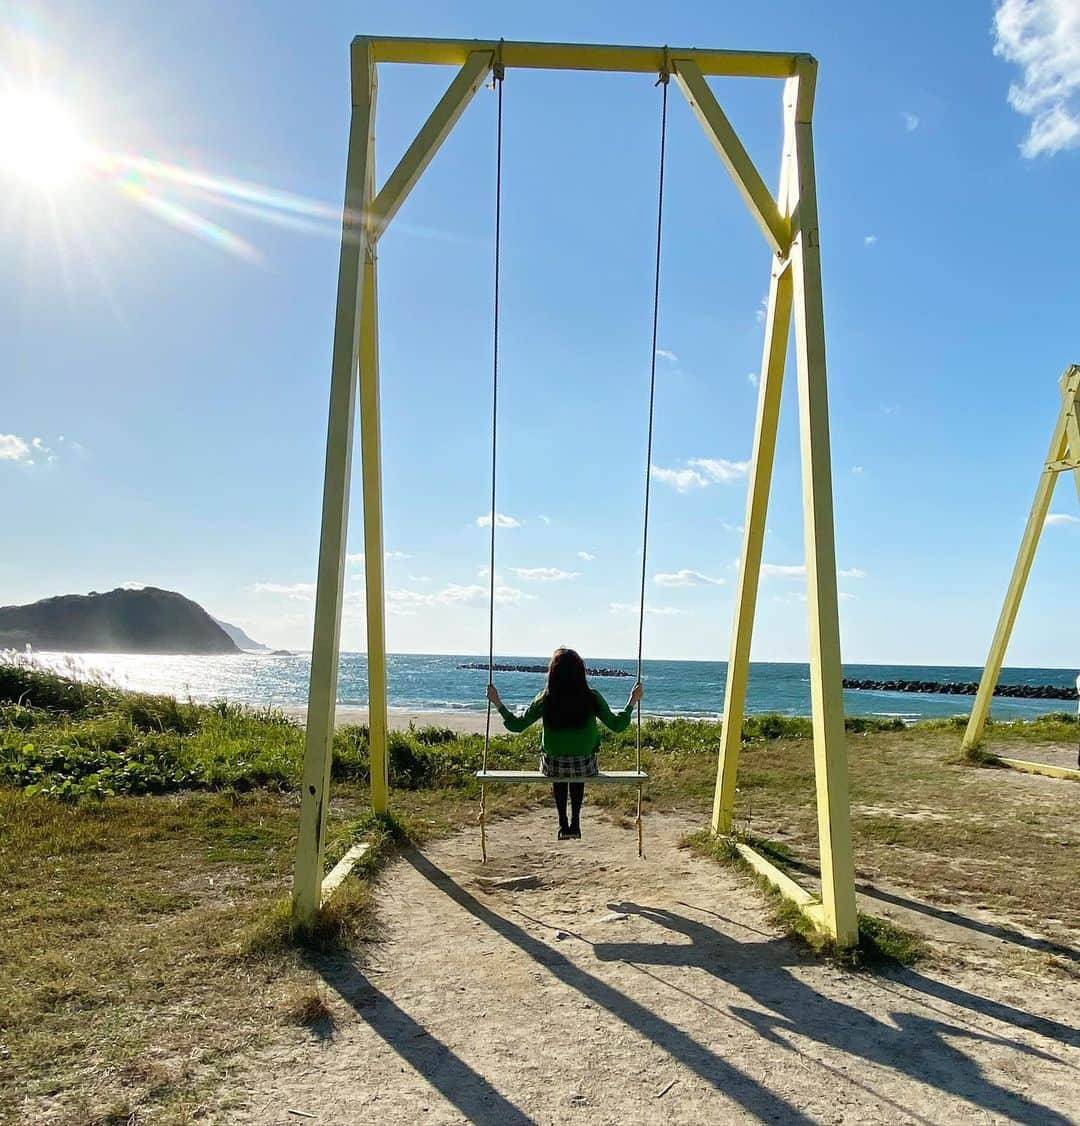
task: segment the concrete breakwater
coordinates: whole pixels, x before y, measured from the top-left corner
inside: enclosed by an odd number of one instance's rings
[[[546,674],[548,670],[548,665],[526,665],[500,664],[496,663],[492,666],[494,671],[505,672],[517,672]],[[588,676],[605,677],[633,678],[634,674],[625,670],[614,668],[587,668],[586,672]],[[471,669],[487,671],[487,663],[474,662],[458,665],[459,669]]]
[[[946,694],[953,695],[975,695],[979,685],[974,682],[958,683],[906,680],[887,680],[843,679],[844,688],[859,690]],[[1049,685],[998,684],[994,690],[994,696],[1030,699],[1051,699],[1076,701],[1078,697],[1076,688]]]

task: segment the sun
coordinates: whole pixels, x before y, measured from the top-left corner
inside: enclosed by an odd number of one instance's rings
[[[0,92],[0,168],[6,173],[19,177],[38,189],[53,190],[62,187],[74,178],[90,157],[90,150],[74,120],[59,103],[45,95],[34,92]]]

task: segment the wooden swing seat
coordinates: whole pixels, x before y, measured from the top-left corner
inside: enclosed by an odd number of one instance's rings
[[[584,775],[577,777],[552,777],[537,771],[494,770],[478,770],[474,776],[483,783],[533,783],[578,782],[617,784],[639,784],[648,780],[648,774],[644,771],[629,770],[625,771],[603,771],[593,775]]]

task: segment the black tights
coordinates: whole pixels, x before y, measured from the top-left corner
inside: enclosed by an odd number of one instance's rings
[[[583,782],[554,782],[553,787],[553,794],[559,817],[560,827],[564,829],[578,827],[585,786]],[[569,796],[571,807],[571,821],[567,821],[567,802]]]

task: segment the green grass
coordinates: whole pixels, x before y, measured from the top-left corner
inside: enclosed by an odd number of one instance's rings
[[[0,783],[21,787],[29,793],[68,799],[203,789],[297,788],[302,768],[303,730],[292,719],[273,709],[250,709],[223,701],[200,704],[69,680],[51,672],[20,665],[0,665]],[[479,735],[458,735],[446,728],[424,727],[389,734],[390,780],[395,790],[460,790],[476,793],[475,772],[481,765],[483,740]],[[643,749],[666,760],[659,782],[663,789],[665,775],[680,771],[685,759],[716,753],[722,725],[688,720],[649,720],[643,726]],[[367,726],[345,726],[335,733],[332,773],[335,780],[367,784],[370,774]],[[746,718],[743,735],[749,744],[810,737],[808,719],[763,714]],[[535,736],[497,736],[491,743],[487,765],[494,769],[508,769],[535,757]],[[636,734],[632,731],[605,739],[604,758],[613,770],[633,765]],[[898,721],[853,717],[848,728],[857,734],[902,730]]]

